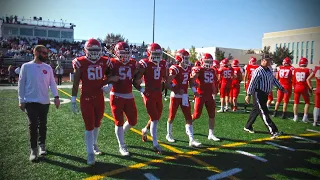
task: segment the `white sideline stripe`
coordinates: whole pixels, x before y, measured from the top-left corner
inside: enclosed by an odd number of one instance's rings
[[[280,145],[275,143],[270,142],[266,142],[266,144],[272,145],[276,147],[282,148],[290,151],[295,151],[295,149],[285,146]]]
[[[306,138],[297,136],[292,136],[293,138],[307,141],[315,143],[317,143],[317,141]]]
[[[311,132],[313,132],[320,133],[320,131],[309,129],[305,130]]]
[[[235,151],[239,153],[250,157],[263,162],[267,162],[268,160],[263,158],[250,153],[243,151],[237,150]]]
[[[231,169],[227,171],[221,172],[221,173],[210,176],[206,179],[210,180],[213,180],[225,178],[233,175],[242,171],[242,169],[238,168],[233,168],[235,169]]]
[[[145,173],[144,176],[149,180],[160,180],[160,179],[156,177],[151,173]]]

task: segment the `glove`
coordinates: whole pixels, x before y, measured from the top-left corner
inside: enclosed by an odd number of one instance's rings
[[[144,97],[144,95],[145,89],[141,87],[141,89],[139,90],[142,97]]]
[[[72,106],[72,112],[76,114],[79,113],[79,109],[78,109],[76,101],[76,97],[74,96],[72,96],[71,100],[72,104],[71,102]]]
[[[113,86],[112,84],[108,84],[102,87],[103,92],[107,94],[110,93],[111,90]]]

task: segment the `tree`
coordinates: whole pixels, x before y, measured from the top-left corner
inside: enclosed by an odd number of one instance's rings
[[[234,57],[230,54],[232,53],[229,53],[227,58],[228,60],[232,60]]]
[[[270,51],[270,46],[264,46],[263,50],[260,51],[261,54],[272,54]]]
[[[190,51],[189,49],[190,57],[190,62],[194,63],[197,59],[197,53],[195,49],[195,46],[191,46]]]
[[[254,50],[250,49],[248,50],[247,50],[246,54],[256,54]]]
[[[162,50],[164,53],[162,55],[162,59],[167,60],[169,59],[169,56],[168,56],[166,51],[165,48],[162,48]]]
[[[104,41],[105,44],[106,42],[106,45],[110,45],[118,43],[119,41],[123,41],[128,43],[128,39],[127,39],[123,36],[120,34],[108,33],[105,38]]]
[[[287,47],[278,47],[274,53],[272,55],[273,62],[278,65],[281,65],[284,58],[285,59],[286,57],[290,57],[288,58],[293,59],[293,54],[291,50],[291,53]]]
[[[215,55],[215,59],[219,61],[219,62],[225,58],[224,54],[226,53],[218,48],[216,48]]]

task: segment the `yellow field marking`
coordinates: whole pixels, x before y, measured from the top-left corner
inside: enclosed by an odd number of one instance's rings
[[[200,154],[200,151],[202,152],[206,152],[207,150],[214,151],[224,148],[230,148],[257,142],[268,141],[273,140],[270,138],[259,138],[261,139],[256,139],[251,141],[238,143],[234,143],[222,145],[218,147],[202,149],[201,150],[197,151],[191,151],[184,154],[181,154],[173,156],[168,156],[158,160],[162,162],[163,162],[167,160],[178,159],[179,157],[192,158],[194,154]],[[86,180],[90,180],[101,179],[105,177],[111,176],[110,173],[113,175],[124,172],[125,171],[129,171],[133,169],[137,169],[137,166],[142,168],[142,167],[158,162],[155,160],[151,160],[143,163],[140,163],[123,168],[120,168],[121,172],[117,172],[119,171],[119,169],[113,170],[100,175],[95,175],[88,178],[86,178]],[[209,170],[215,172],[219,173],[219,169],[215,167],[211,166],[207,164],[201,164],[204,166]],[[303,136],[307,137],[316,136],[320,136],[320,134],[318,133],[311,133],[309,134],[300,134],[297,136]],[[286,139],[287,139],[291,137],[292,139],[292,136],[283,136],[283,138],[281,136],[276,139]],[[235,177],[231,176],[227,178],[233,179],[237,179]],[[141,164],[145,165],[143,166],[139,165]],[[200,162],[203,163],[205,162]]]
[[[169,150],[177,154],[184,154],[184,152],[175,148],[176,147],[171,146],[160,141],[158,141],[160,145]],[[192,157],[191,160],[193,160],[195,162],[208,168],[208,170],[216,169],[216,167],[211,166],[208,164],[194,157]],[[142,135],[142,133],[138,130],[134,128],[131,128],[130,130],[140,135]],[[105,113],[104,112],[104,116],[113,121],[115,120],[114,118]],[[66,95],[70,97],[72,96],[68,93],[60,89],[57,89]],[[148,139],[152,139],[152,137],[147,135]],[[77,99],[78,102],[81,102],[79,101],[81,100]],[[124,168],[122,168],[126,170],[127,168],[128,167]],[[135,168],[137,167],[132,167]],[[152,163],[152,160],[151,161]]]

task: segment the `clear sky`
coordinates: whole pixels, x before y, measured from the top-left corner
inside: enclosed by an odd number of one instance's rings
[[[316,26],[320,26],[320,0],[156,0],[155,42],[159,43],[162,47],[174,49],[185,48],[190,48],[192,44],[197,47],[202,47],[215,46],[245,49],[254,48],[261,48],[263,33],[268,32],[310,27]],[[40,0],[0,0],[0,16],[11,15],[16,15],[27,18],[35,16],[41,16],[45,20],[49,19],[59,21],[62,19],[75,24],[75,39],[87,39],[91,37],[103,39],[107,33],[120,33],[131,42],[140,43],[144,41],[148,43],[152,42],[153,0]]]

